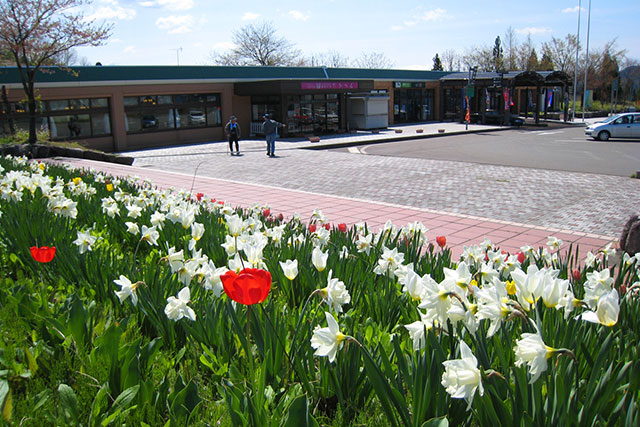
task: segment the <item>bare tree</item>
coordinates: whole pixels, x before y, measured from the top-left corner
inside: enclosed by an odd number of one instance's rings
[[[363,52],[360,56],[353,61],[353,66],[357,68],[380,69],[391,69],[394,65],[393,61],[386,57],[385,53],[377,52],[371,52],[369,53]]]
[[[503,45],[505,48],[504,64],[507,70],[516,70],[517,68],[518,45],[517,38],[515,30],[511,27],[509,27],[504,34]]]
[[[233,33],[232,40],[235,46],[231,51],[224,53],[211,53],[210,58],[214,63],[219,65],[254,66],[279,66],[298,65],[304,63],[301,52],[293,47],[295,46],[284,38],[277,37],[275,28],[271,22],[264,22],[256,25],[250,24]]]
[[[533,56],[535,53],[535,67],[537,67],[537,55],[535,52],[535,48],[530,34],[528,34],[525,42],[518,46],[517,52],[516,63],[516,69],[521,70],[532,70],[533,62]]]
[[[313,54],[309,57],[307,61],[308,65],[313,66],[325,66],[333,68],[343,68],[348,66],[349,62],[348,57],[344,56],[336,50],[331,50],[321,53]]]
[[[442,64],[445,71],[459,71],[461,67],[460,66],[460,62],[459,55],[455,51],[451,49],[446,49],[448,50],[443,51],[441,57]]]
[[[93,21],[86,21],[82,14],[73,15],[79,8],[89,2],[82,0],[1,0],[0,5],[0,52],[9,51],[17,67],[26,96],[29,113],[29,143],[36,143],[36,120],[37,108],[35,84],[37,72],[44,66],[53,61],[59,55],[75,47],[88,45],[97,46],[109,37],[111,28],[109,25],[96,26]]]
[[[462,56],[462,62],[465,69],[468,69],[477,66],[479,71],[492,71],[494,68],[493,56],[492,51],[493,49],[487,46],[475,47],[467,49]]]
[[[542,45],[543,58],[546,54],[553,64],[554,70],[561,71],[573,76],[575,64],[575,53],[578,46],[578,41],[576,36],[572,34],[568,34],[563,38],[552,37],[551,42],[544,42]]]

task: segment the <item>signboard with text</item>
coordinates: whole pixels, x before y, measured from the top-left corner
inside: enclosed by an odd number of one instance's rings
[[[333,81],[323,82],[301,82],[301,89],[306,90],[332,90],[339,89],[358,89],[358,82]]]

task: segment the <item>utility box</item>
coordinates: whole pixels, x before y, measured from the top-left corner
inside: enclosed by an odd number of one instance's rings
[[[388,106],[389,96],[362,94],[364,95],[353,95],[348,98],[349,107],[349,125],[351,129],[360,129],[364,130],[369,129],[388,128]]]

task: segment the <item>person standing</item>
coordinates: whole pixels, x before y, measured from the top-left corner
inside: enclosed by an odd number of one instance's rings
[[[239,125],[235,116],[231,116],[229,122],[225,126],[224,130],[228,138],[230,153],[231,151],[231,155],[234,155],[233,147],[233,143],[235,142],[236,154],[240,156],[239,147],[239,140],[241,133]]]
[[[269,114],[263,115],[264,121],[262,126],[262,130],[265,135],[266,140],[267,144],[267,156],[271,157],[275,157],[275,141],[278,135],[277,129],[286,126],[286,125],[278,122],[270,118]]]

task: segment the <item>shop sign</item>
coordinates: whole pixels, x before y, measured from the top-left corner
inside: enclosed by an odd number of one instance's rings
[[[425,83],[423,82],[394,82],[394,87],[397,88],[423,88],[425,87]]]
[[[351,82],[331,81],[329,82],[301,82],[301,89],[306,90],[316,90],[339,89],[358,89],[358,82]]]

